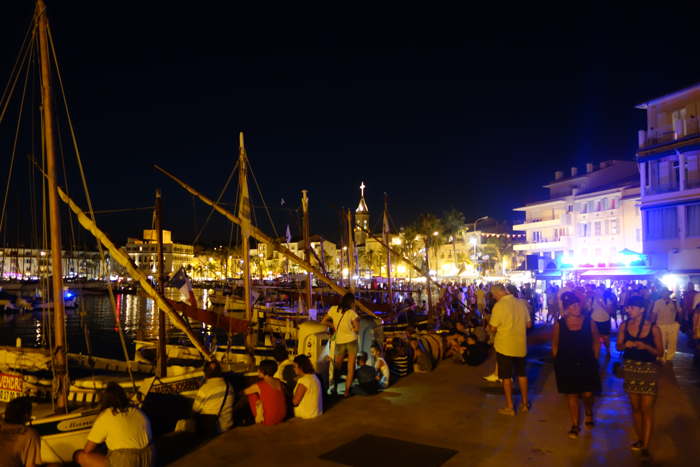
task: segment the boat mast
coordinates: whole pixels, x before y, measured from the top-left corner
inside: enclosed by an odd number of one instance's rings
[[[240,131],[239,138],[239,190],[240,190],[238,214],[241,221],[242,250],[243,262],[243,278],[245,310],[245,319],[249,321],[252,319],[251,288],[250,261],[250,254],[249,241],[251,222],[251,211],[248,187],[247,182],[247,158],[244,143],[244,134]]]
[[[43,132],[46,156],[46,175],[48,183],[48,191],[52,269],[53,306],[54,316],[54,348],[52,352],[54,359],[53,370],[56,399],[55,403],[57,411],[65,411],[67,407],[67,398],[69,385],[66,362],[66,350],[65,319],[63,295],[62,246],[60,221],[57,194],[55,144],[49,58],[48,29],[48,20],[46,12],[46,6],[43,0],[37,0],[36,7],[36,14],[38,23],[40,66],[41,75]]]
[[[162,199],[160,189],[157,189],[155,195],[155,227],[157,238],[157,268],[158,292],[165,297],[165,275],[163,247],[162,214]],[[165,311],[159,309],[158,341],[156,375],[161,378],[168,376],[167,375],[166,321]]]
[[[302,212],[303,216],[302,221],[304,252],[304,260],[311,263],[310,241],[309,237],[310,233],[309,220],[309,205],[308,190],[302,190]],[[305,297],[306,313],[309,314],[312,307],[312,272],[307,272],[306,281],[304,285],[304,293]]]
[[[391,265],[391,251],[386,248],[387,281],[387,285],[389,304],[393,307],[393,292],[392,288]],[[383,233],[384,241],[387,245],[390,243],[389,238],[390,231],[388,211],[388,196],[385,192],[384,203],[383,228]]]

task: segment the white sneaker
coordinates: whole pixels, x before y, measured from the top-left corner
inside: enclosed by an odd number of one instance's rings
[[[481,378],[488,382],[496,382],[500,381],[500,380],[496,374],[492,374]]]

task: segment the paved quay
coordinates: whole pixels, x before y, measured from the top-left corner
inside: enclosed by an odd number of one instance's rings
[[[212,440],[170,465],[177,466],[205,466],[244,465],[337,466],[342,465],[319,457],[365,435],[375,435],[457,451],[442,466],[503,466],[507,465],[580,466],[606,465],[621,466],[653,465],[674,466],[700,465],[700,394],[689,354],[679,354],[674,369],[670,366],[663,367],[656,413],[656,428],[651,448],[652,462],[642,463],[638,454],[628,448],[634,440],[630,409],[620,380],[610,374],[611,359],[603,371],[603,393],[596,401],[595,411],[597,424],[592,430],[584,429],[578,440],[571,440],[566,436],[570,426],[565,401],[557,392],[545,331],[539,329],[532,341],[528,362],[532,407],[530,412],[510,417],[495,413],[504,403],[500,385],[485,382],[480,378],[493,367],[493,359],[476,368],[443,361],[432,373],[410,375],[379,395],[370,397],[355,397],[337,402],[320,418],[313,420],[292,420],[273,427],[260,426],[238,427]],[[420,456],[403,457],[401,449],[391,449],[387,443],[385,449],[372,447],[372,461],[355,465],[398,466],[403,467],[441,465]]]

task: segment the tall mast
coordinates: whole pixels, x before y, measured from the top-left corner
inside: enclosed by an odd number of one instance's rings
[[[393,292],[392,288],[391,265],[391,251],[386,248],[387,281],[387,285],[388,293],[389,303],[393,308]],[[388,211],[388,196],[385,192],[384,203],[383,228],[383,233],[384,241],[387,245],[391,242],[389,240],[390,229]]]
[[[57,194],[55,144],[49,58],[48,31],[48,20],[46,12],[46,6],[43,0],[37,0],[36,11],[39,34],[39,45],[42,97],[42,115],[46,157],[46,174],[48,182],[49,215],[50,225],[50,240],[52,264],[52,278],[54,322],[54,348],[52,352],[54,356],[54,381],[56,398],[55,402],[57,411],[65,411],[67,407],[67,398],[69,386],[66,363],[66,353],[65,318],[63,297],[62,246],[60,222]]]
[[[311,263],[311,257],[309,217],[309,205],[308,190],[302,190],[303,237],[304,249],[304,260]],[[309,315],[312,307],[312,273],[308,271],[306,282],[304,288],[306,311]]]
[[[157,189],[155,195],[155,226],[157,238],[157,268],[158,292],[165,297],[165,279],[163,245],[162,217],[162,202],[161,191]],[[164,311],[159,309],[158,343],[157,364],[156,372],[158,376],[162,378],[167,376],[167,362],[166,333],[166,316]]]
[[[354,294],[355,290],[355,264],[354,247],[352,214],[350,209],[347,210],[347,215],[348,245],[347,244],[348,250],[348,280],[349,288]]]
[[[247,180],[247,157],[244,144],[244,136],[242,131],[239,135],[239,186],[240,194],[239,199],[238,214],[241,220],[242,251],[243,261],[243,278],[245,310],[245,317],[249,322],[252,318],[251,289],[250,256],[249,240],[251,224],[251,210]]]

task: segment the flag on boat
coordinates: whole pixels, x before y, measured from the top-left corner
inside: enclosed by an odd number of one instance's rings
[[[285,201],[284,198],[281,198],[281,206],[284,206],[285,205]]]
[[[191,306],[197,307],[197,301],[193,289],[191,282],[185,271],[183,267],[181,267],[172,278],[169,282],[169,286],[179,289],[182,297],[188,300]]]
[[[243,132],[240,133],[239,164],[239,196],[238,215],[241,221],[241,226],[243,235],[249,235],[249,231],[251,226],[251,209],[247,178],[247,157],[243,139]]]
[[[287,224],[286,231],[286,235],[285,235],[287,244],[288,243],[291,243],[292,238],[289,224]]]

